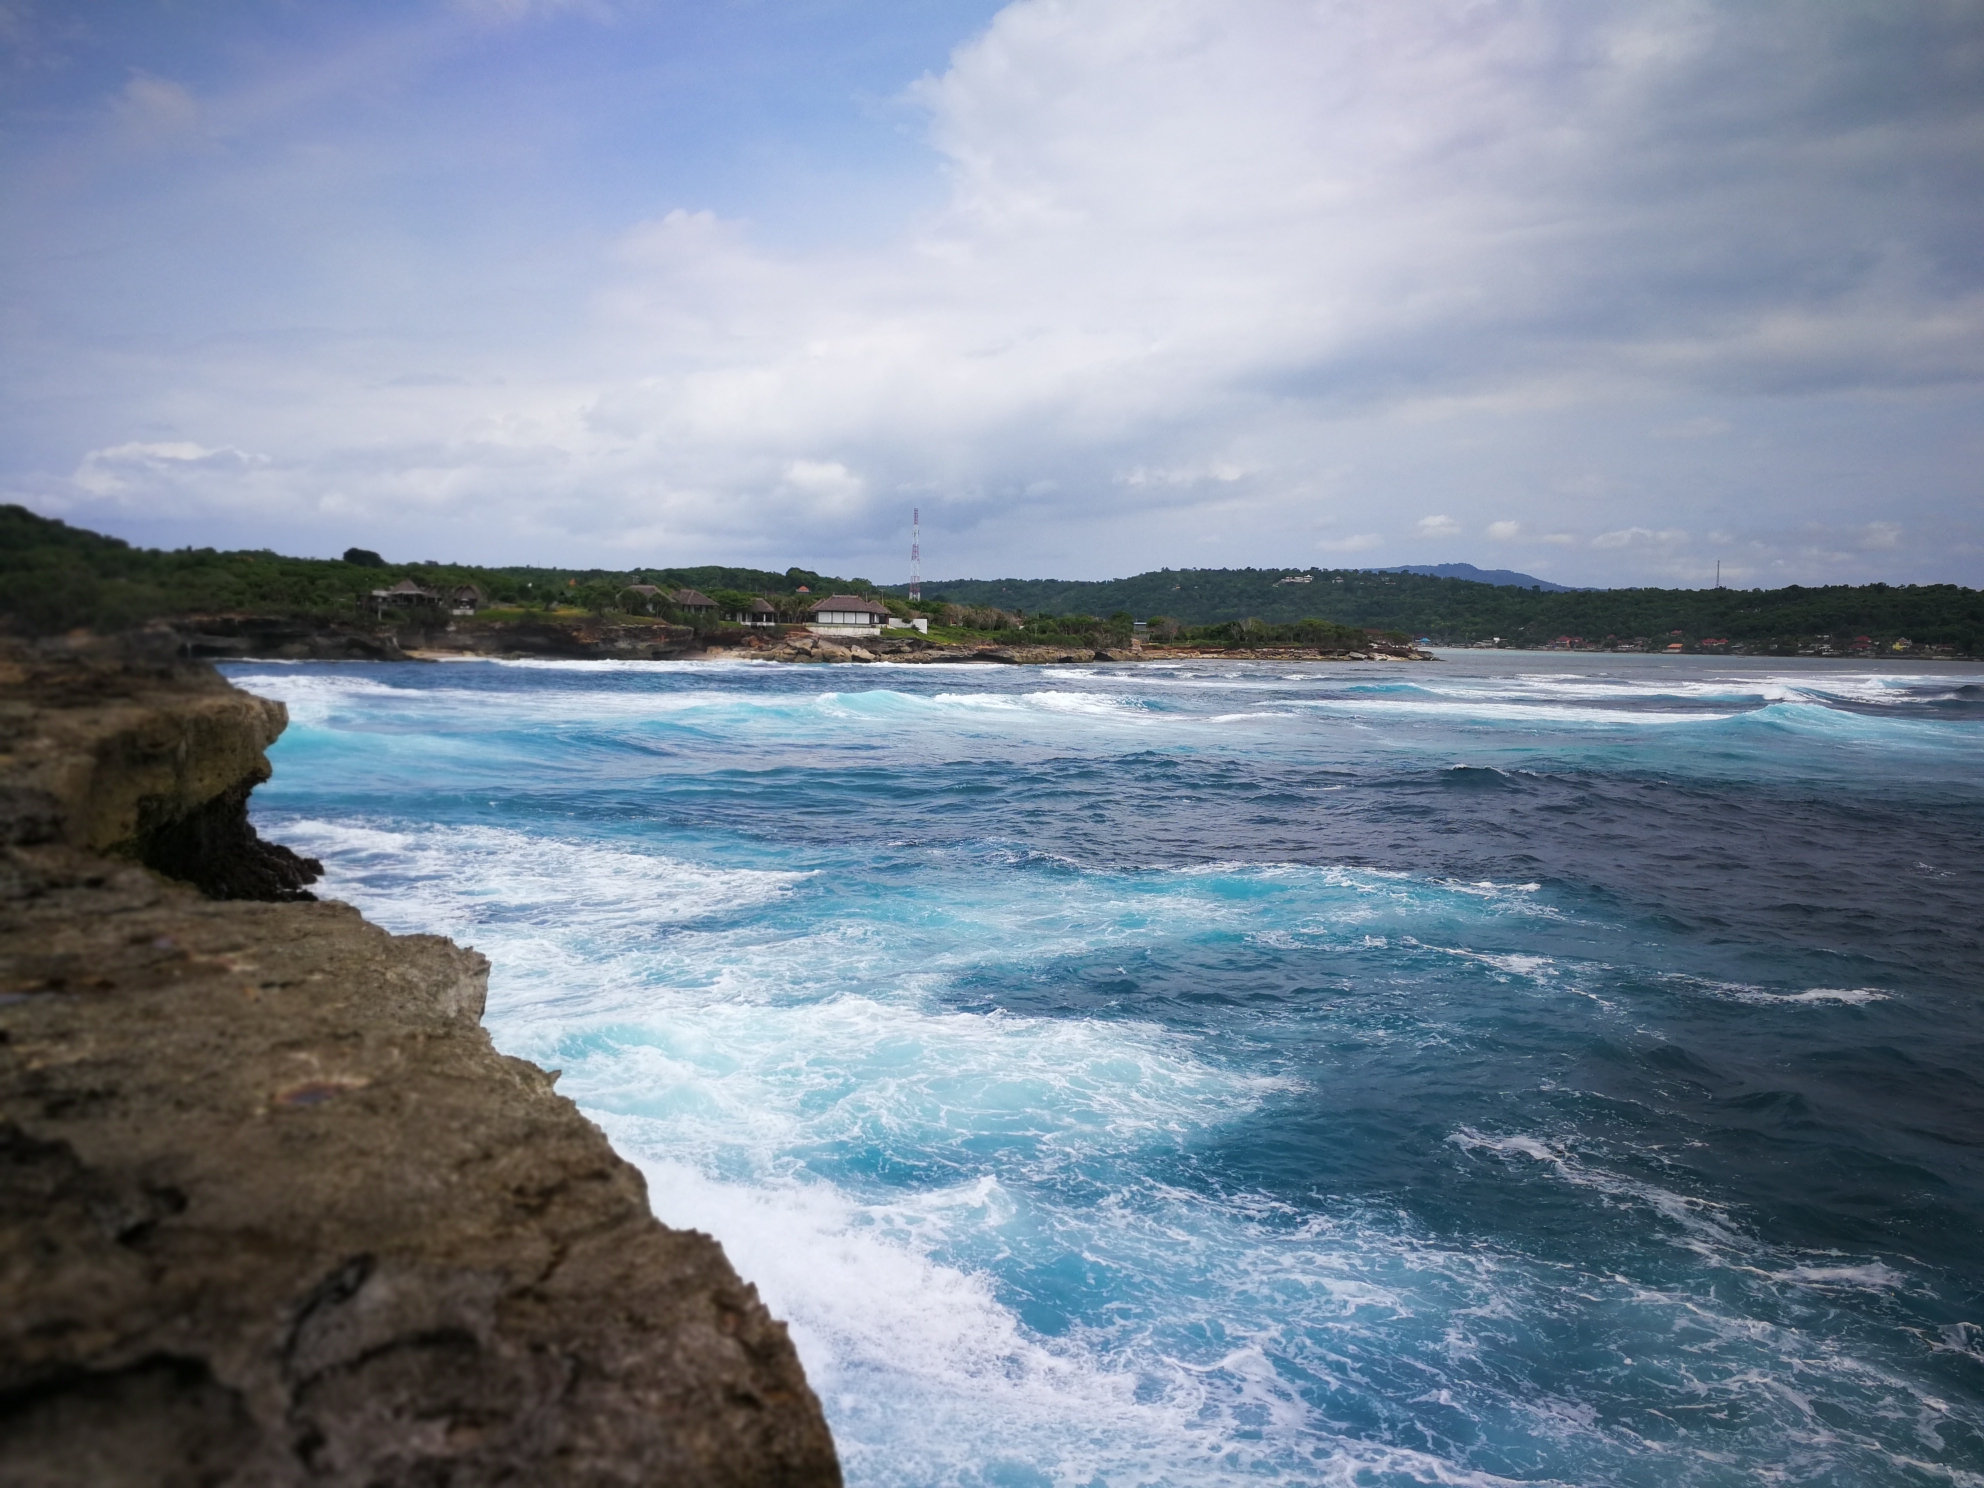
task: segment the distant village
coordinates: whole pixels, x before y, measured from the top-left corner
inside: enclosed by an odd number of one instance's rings
[[[653,584],[635,583],[624,586],[616,596],[616,606],[622,613],[681,619],[693,625],[726,624],[761,630],[799,622],[815,634],[853,638],[878,636],[890,628],[928,633],[929,617],[896,613],[880,601],[849,594],[834,594],[814,600],[803,584],[794,596],[782,596],[784,608],[764,596],[727,596],[721,601],[692,588],[666,589]],[[374,616],[381,619],[446,612],[454,616],[470,617],[489,607],[487,594],[473,583],[437,589],[426,588],[409,578],[369,593]]]

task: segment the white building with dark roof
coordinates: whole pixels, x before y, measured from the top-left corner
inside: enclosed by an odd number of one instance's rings
[[[822,635],[878,635],[889,614],[885,606],[873,600],[845,594],[829,596],[809,606],[809,630]]]

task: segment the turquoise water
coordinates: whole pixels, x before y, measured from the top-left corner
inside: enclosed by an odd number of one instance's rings
[[[792,1330],[857,1485],[1984,1483],[1984,672],[1503,654],[1412,666],[1233,663],[1052,669],[647,664],[237,665],[230,675],[292,709],[256,813],[266,833],[326,861],[325,889],[394,929],[449,933],[494,960],[488,1023],[500,1047],[541,1062],[647,1174],[660,1217],[713,1232]]]

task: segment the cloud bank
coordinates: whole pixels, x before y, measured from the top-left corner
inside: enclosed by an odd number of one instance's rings
[[[314,299],[310,327],[41,343],[64,379],[100,389],[56,414],[6,481],[17,499],[85,521],[249,527],[296,548],[423,545],[481,558],[806,562],[894,578],[908,506],[923,506],[928,571],[1102,576],[1160,564],[1469,561],[1541,565],[1570,582],[1703,582],[1717,557],[1738,583],[1861,578],[1984,580],[1979,391],[1984,375],[1984,18],[1974,4],[1679,3],[1019,0],[896,100],[925,136],[934,196],[884,230],[776,230],[691,200],[534,255],[534,278],[436,239],[388,255],[394,276],[348,272]],[[204,140],[242,106],[161,74],[134,74],[103,106],[103,152]],[[337,87],[288,115],[263,107],[291,170],[362,172],[368,144],[318,162]],[[265,178],[282,162],[202,146],[163,204]],[[603,30],[598,7],[470,6],[475,21]],[[361,254],[392,230],[391,209],[368,197],[360,220],[330,224]]]

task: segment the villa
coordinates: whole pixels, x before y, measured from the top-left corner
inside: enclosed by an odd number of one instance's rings
[[[441,603],[442,596],[417,584],[408,577],[389,588],[371,590],[371,599],[376,612],[383,617],[390,609],[410,609],[436,606]]]
[[[690,616],[714,616],[717,609],[715,601],[698,591],[691,589],[680,589],[669,593],[664,597],[676,607]]]
[[[850,595],[831,595],[813,604],[809,609],[809,627],[815,634],[872,636],[879,635],[883,624],[889,617],[887,609],[878,602]]]

